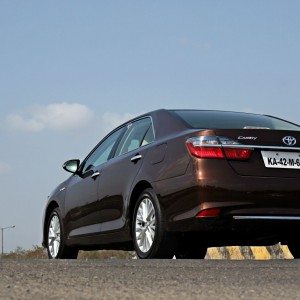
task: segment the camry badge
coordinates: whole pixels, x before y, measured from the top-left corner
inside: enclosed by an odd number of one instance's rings
[[[258,137],[250,136],[239,136],[238,139],[241,140],[239,139],[246,140],[254,140],[254,142],[257,138]]]
[[[285,144],[289,146],[293,146],[295,145],[297,141],[296,138],[295,138],[291,136],[285,136],[282,140],[284,144]]]

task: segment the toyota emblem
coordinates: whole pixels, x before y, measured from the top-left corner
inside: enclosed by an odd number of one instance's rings
[[[297,141],[296,138],[295,138],[291,136],[285,136],[282,140],[284,144],[285,144],[289,146],[293,146],[295,145]]]

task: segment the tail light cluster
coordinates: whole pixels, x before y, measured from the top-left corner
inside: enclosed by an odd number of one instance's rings
[[[207,158],[224,159],[226,158],[230,160],[248,160],[251,156],[253,149],[244,146],[232,139],[226,137],[212,136],[202,136],[198,137],[193,137],[188,139],[186,143],[189,151],[192,155],[198,158]]]

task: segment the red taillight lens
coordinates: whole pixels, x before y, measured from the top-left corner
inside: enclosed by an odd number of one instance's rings
[[[252,153],[252,150],[250,149],[231,148],[230,148],[225,148],[223,149],[225,154],[226,158],[233,160],[248,160],[250,157]]]
[[[222,159],[226,158],[230,160],[248,160],[250,157],[253,151],[252,149],[244,148],[240,148],[241,145],[237,142],[228,138],[213,136],[201,136],[199,137],[189,138],[186,143],[189,151],[192,155],[198,158],[207,158]]]
[[[205,209],[199,212],[196,216],[198,218],[213,217],[217,217],[219,216],[221,211],[220,208],[208,208],[210,209]]]
[[[203,147],[195,146],[191,143],[187,143],[187,146],[189,150],[192,155],[198,158],[224,158],[224,154],[221,147]]]

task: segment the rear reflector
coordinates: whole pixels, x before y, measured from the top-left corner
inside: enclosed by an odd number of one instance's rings
[[[226,158],[234,160],[245,160],[249,159],[252,153],[252,150],[250,149],[232,148],[226,148],[222,149],[224,150]]]
[[[188,149],[191,155],[198,158],[207,158],[222,159],[226,158],[230,160],[248,160],[253,152],[253,149],[245,148],[241,148],[239,143],[235,141],[225,137],[209,136],[201,136],[199,137],[189,138],[186,143]]]
[[[213,217],[217,217],[219,216],[221,211],[220,208],[208,208],[210,209],[205,209],[199,212],[196,216],[198,218]]]

